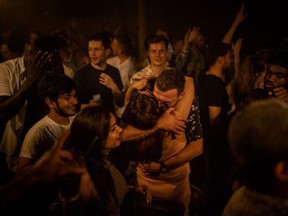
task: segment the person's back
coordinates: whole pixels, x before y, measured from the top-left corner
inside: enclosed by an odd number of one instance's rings
[[[262,100],[256,101],[241,110],[233,117],[229,127],[228,134],[229,143],[233,154],[233,158],[241,170],[241,178],[244,184],[241,188],[235,191],[224,209],[223,216],[236,215],[272,215],[279,215],[283,216],[288,214],[287,172],[287,164],[288,144],[287,140],[288,128],[288,108],[287,104],[276,99]]]

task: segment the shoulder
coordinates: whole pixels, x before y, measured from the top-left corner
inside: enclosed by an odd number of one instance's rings
[[[21,71],[25,71],[24,61],[24,57],[19,57],[21,58],[17,58],[9,60],[6,61],[1,63],[0,66],[1,74],[5,73],[3,72],[16,73],[20,73]]]
[[[194,86],[194,79],[193,78],[189,76],[185,76],[185,85],[186,83]]]
[[[117,65],[119,61],[119,58],[116,56],[112,57],[107,59],[107,63],[113,66]]]
[[[120,72],[119,71],[116,67],[115,67],[109,64],[107,64],[106,70],[111,71],[112,70]]]
[[[91,70],[92,67],[91,64],[87,64],[89,65],[86,65],[75,72],[75,75],[87,72],[87,71]]]

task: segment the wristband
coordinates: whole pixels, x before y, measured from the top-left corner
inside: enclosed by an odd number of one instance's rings
[[[164,173],[168,172],[168,169],[163,160],[161,160],[159,161],[160,165],[160,173]]]

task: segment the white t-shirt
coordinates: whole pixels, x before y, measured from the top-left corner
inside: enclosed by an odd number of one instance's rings
[[[18,157],[17,152],[16,154],[17,145],[21,145],[20,140],[24,123],[25,116],[26,110],[26,102],[17,115],[16,115],[8,121],[5,129],[0,147],[0,151],[6,154],[6,158],[9,170],[15,171],[16,166],[16,162]],[[6,61],[0,64],[0,96],[14,96],[26,80],[26,75],[24,63],[24,57],[20,57],[10,60]]]
[[[115,67],[119,70],[122,82],[124,88],[122,89],[126,90],[128,89],[130,85],[129,81],[133,73],[134,74],[136,71],[136,67],[135,63],[130,56],[125,62],[121,63],[120,64],[120,59],[116,56],[114,57],[110,57],[112,58],[107,59],[107,63]]]
[[[135,63],[131,57],[128,58],[125,62],[121,63],[119,57],[115,56],[108,59],[107,58],[107,63],[115,67],[119,70],[123,86],[123,91],[125,91],[129,88],[130,84],[130,81],[129,81],[132,76],[136,71],[136,67]],[[121,118],[122,115],[125,109],[125,107],[117,107],[116,105],[116,112],[117,116]]]
[[[47,115],[44,117],[31,127],[27,133],[24,139],[19,157],[23,157],[31,159],[37,160],[43,155],[45,151],[49,150],[53,145],[55,141],[64,131],[66,129],[70,128],[72,122],[74,118],[74,116],[70,118],[70,123],[67,125],[61,125],[57,123],[50,118]]]

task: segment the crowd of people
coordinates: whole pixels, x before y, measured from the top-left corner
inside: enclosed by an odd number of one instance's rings
[[[190,28],[177,43],[170,40],[167,33],[159,30],[148,36],[145,42],[146,53],[145,60],[135,57],[130,36],[120,31],[114,33],[99,31],[87,37],[85,41],[64,31],[58,31],[50,34],[33,31],[29,33],[29,40],[25,40],[23,35],[11,31],[6,34],[1,45],[0,86],[0,215],[11,215],[25,213],[32,215],[63,216],[78,215],[126,215],[130,216],[149,215],[197,216],[244,215],[288,215],[288,180],[287,176],[288,142],[288,44],[284,41],[264,47],[245,56],[241,55],[242,38],[234,38],[234,33],[247,16],[243,3],[223,39],[208,42],[198,26]]]

